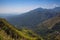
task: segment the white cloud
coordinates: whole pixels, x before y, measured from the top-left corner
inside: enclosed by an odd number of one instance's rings
[[[46,4],[44,5],[40,5],[41,7],[47,9],[51,9],[57,7],[59,7],[59,5],[55,4]]]
[[[17,7],[0,7],[0,13],[22,13],[27,12],[33,9],[38,8],[36,7],[19,7],[21,8]]]
[[[27,12],[36,8],[40,7],[49,9],[50,8],[58,7],[58,5],[57,4],[53,4],[51,5],[47,4],[45,5],[41,5],[35,6],[23,7],[13,7],[9,6],[11,7],[7,7],[3,6],[5,7],[0,7],[0,13],[18,13],[18,14],[22,13]]]

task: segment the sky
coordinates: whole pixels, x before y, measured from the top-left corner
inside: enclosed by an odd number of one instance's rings
[[[51,9],[56,7],[60,7],[60,0],[0,0],[0,15],[1,13],[4,14],[9,14],[10,13],[11,14],[13,13],[16,14],[14,13],[19,14],[24,13],[29,11],[40,7],[40,8]]]

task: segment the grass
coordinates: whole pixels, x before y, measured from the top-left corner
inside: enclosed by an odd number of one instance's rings
[[[39,39],[43,40],[43,38],[34,33],[30,30],[22,29],[21,31],[16,28],[12,25],[8,23],[5,19],[1,19],[0,21],[4,22],[2,23],[5,24],[3,28],[3,30],[6,30],[7,29],[11,31],[12,33],[13,31],[15,35],[16,34],[18,37],[19,35],[19,40],[35,40]],[[0,40],[2,38],[1,36]],[[6,36],[6,34],[4,35]],[[11,40],[12,40],[12,39],[9,39]],[[3,34],[2,33],[2,35],[3,35]],[[8,35],[7,36],[9,37]],[[11,38],[13,37],[10,37]]]

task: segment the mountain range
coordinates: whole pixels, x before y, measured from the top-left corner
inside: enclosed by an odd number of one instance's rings
[[[5,18],[9,23],[8,24],[10,23],[11,24],[15,27],[19,29],[19,30],[25,28],[28,30],[31,30],[34,32],[33,35],[35,33],[40,36],[45,40],[60,40],[59,36],[60,38],[60,7],[56,7],[52,9],[47,9],[39,8],[29,11],[29,12],[18,15],[13,15],[9,16],[11,15],[7,16],[3,16],[5,17],[1,16],[1,17]],[[24,29],[23,32],[24,33],[25,33]],[[31,31],[27,31],[29,32]],[[25,36],[26,38],[26,35]],[[39,38],[39,40],[40,40],[40,39]]]
[[[18,27],[18,28],[23,26],[27,26],[29,28],[34,27],[46,20],[51,19],[49,18],[55,17],[55,16],[60,14],[60,7],[58,7],[51,9],[47,9],[39,8],[29,11],[29,12],[18,15],[7,17],[7,20],[12,24]]]

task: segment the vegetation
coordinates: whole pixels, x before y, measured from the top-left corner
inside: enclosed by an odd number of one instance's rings
[[[16,28],[12,25],[8,23],[5,19],[0,19],[0,40],[60,40],[60,16],[55,17],[47,20],[48,20],[37,26],[40,29],[37,29],[38,32],[39,32],[39,34],[38,33],[36,33],[36,31],[33,31],[26,28],[21,28],[21,29],[18,29]],[[40,33],[39,31],[41,31]],[[39,34],[40,34],[40,35]]]
[[[26,29],[23,29],[19,30],[10,24],[4,19],[1,19],[0,22],[0,40],[40,40],[38,39],[43,40],[43,38],[34,33],[30,30]]]
[[[41,35],[43,35],[44,40],[60,40],[60,16],[57,15],[56,17],[53,17],[53,18],[49,19],[38,25],[38,27],[40,27],[39,29],[39,32],[41,30],[41,32],[40,33],[42,32],[42,34]],[[40,27],[40,26],[42,26]],[[41,28],[42,27],[42,28]],[[41,29],[42,29],[42,30]],[[43,32],[42,31],[43,31]],[[59,35],[59,36],[58,35]]]

